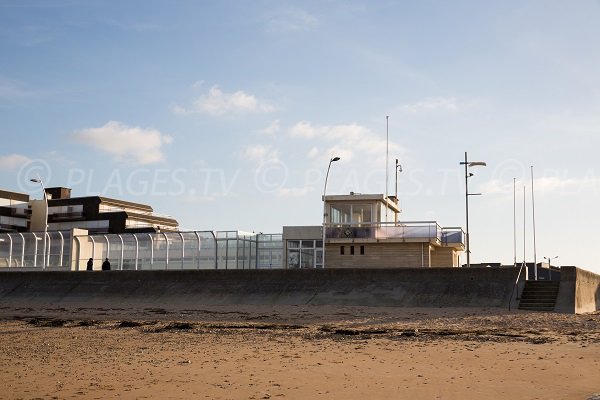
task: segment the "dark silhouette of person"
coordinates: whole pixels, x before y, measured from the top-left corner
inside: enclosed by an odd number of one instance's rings
[[[110,262],[108,258],[106,258],[102,265],[102,270],[110,270]]]
[[[94,259],[90,258],[89,259],[87,262],[87,269],[88,271],[92,271],[93,269],[93,260]]]

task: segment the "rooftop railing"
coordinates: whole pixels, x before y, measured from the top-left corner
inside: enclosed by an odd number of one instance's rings
[[[463,243],[464,234],[461,228],[443,228],[434,221],[410,221],[412,222],[384,223],[380,222],[376,223],[326,224],[326,238],[329,239],[392,239],[404,241],[428,241],[446,245]]]

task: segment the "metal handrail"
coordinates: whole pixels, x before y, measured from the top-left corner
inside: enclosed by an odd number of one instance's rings
[[[517,277],[513,286],[513,289],[510,296],[508,306],[508,310],[511,311],[511,305],[513,296],[516,288],[517,288],[520,277],[521,274],[524,266],[524,264],[521,264]]]
[[[441,242],[443,239],[443,233],[446,231],[435,221],[412,221],[408,222],[361,222],[339,223],[329,223],[325,224],[325,228],[364,228],[368,229],[373,228],[379,228],[385,231],[388,228],[398,228],[402,230],[401,238],[420,238],[435,239]],[[427,231],[426,232],[419,234],[404,233],[404,230],[413,228],[421,228]],[[372,231],[373,238],[378,238],[376,231]]]

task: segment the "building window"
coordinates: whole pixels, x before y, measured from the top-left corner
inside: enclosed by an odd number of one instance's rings
[[[350,254],[353,255],[354,255],[354,246],[350,246]]]
[[[344,255],[345,254],[344,250],[344,246],[340,246],[340,255]]]
[[[329,221],[334,224],[362,224],[364,223],[369,224],[373,221],[372,208],[371,204],[349,204],[344,203],[340,204],[332,204],[330,207],[330,213],[331,215]]]
[[[287,263],[289,268],[322,268],[322,241],[310,240],[287,240],[287,251],[288,259]],[[319,243],[321,247],[317,246]]]
[[[363,245],[361,245],[360,248],[360,254],[363,255],[365,254],[365,250]]]

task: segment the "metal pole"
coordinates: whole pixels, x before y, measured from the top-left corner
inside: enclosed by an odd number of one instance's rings
[[[388,221],[388,208],[389,208],[387,204],[388,192],[388,169],[389,163],[388,159],[389,153],[389,116],[386,116],[386,143],[385,174],[385,188],[386,210],[386,224]]]
[[[330,170],[332,162],[337,161],[341,158],[338,157],[332,157],[329,162],[327,171],[324,185],[323,198],[323,216],[322,239],[322,268],[325,268],[326,264],[325,265],[326,253],[326,232],[327,216],[328,214],[326,210],[326,192],[328,177]]]
[[[513,242],[514,266],[516,267],[517,263],[516,258],[516,248],[517,244],[516,233],[516,178],[513,178]]]
[[[396,159],[395,170],[395,198],[397,201],[398,197],[398,159]]]
[[[42,187],[45,203],[45,211],[44,232],[44,244],[43,242],[44,257],[42,267],[43,270],[47,269],[46,268],[46,238],[48,227],[48,212],[49,214],[48,205],[48,200],[44,185],[42,180],[38,175],[38,178]]]
[[[531,166],[531,189],[532,203],[532,207],[533,241],[534,264],[534,280],[538,280],[537,266],[536,247],[536,233],[535,212],[535,208],[534,187],[534,183],[533,166]]]
[[[523,185],[523,265],[526,269],[527,273],[525,278],[528,278],[528,270],[526,260],[526,187],[527,186]]]
[[[467,152],[465,152],[465,158],[464,162],[465,168],[465,198],[466,220],[466,246],[467,264],[467,268],[470,268],[470,248],[469,225],[469,207],[468,200],[469,196],[468,185],[468,159]]]

